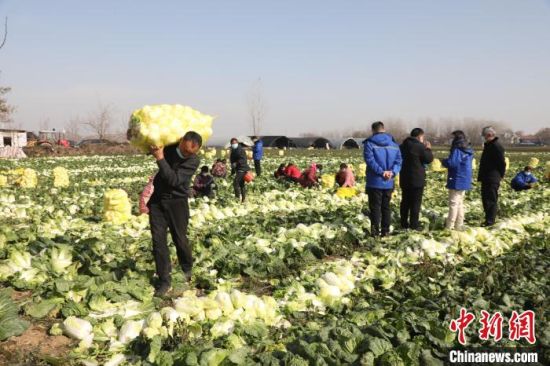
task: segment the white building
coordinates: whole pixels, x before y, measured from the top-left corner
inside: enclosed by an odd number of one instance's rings
[[[27,133],[25,130],[5,129],[0,129],[0,147],[8,146],[17,147],[25,147],[27,144]]]

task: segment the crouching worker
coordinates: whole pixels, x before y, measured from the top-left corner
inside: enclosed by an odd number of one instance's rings
[[[157,273],[159,280],[155,287],[155,296],[163,296],[171,289],[171,264],[167,242],[167,230],[169,229],[175,246],[180,267],[184,273],[186,282],[191,280],[193,259],[192,254],[192,248],[187,237],[187,233],[189,218],[188,193],[190,182],[200,163],[200,158],[196,155],[202,144],[202,138],[198,133],[190,131],[185,134],[179,143],[164,147],[151,146],[151,152],[157,162],[159,170],[153,181],[154,190],[148,204],[153,247],[153,254]]]
[[[349,167],[345,164],[343,163],[340,165],[340,169],[336,175],[335,178],[336,183],[341,187],[354,187],[355,185],[355,178],[353,173]]]
[[[318,185],[319,177],[323,168],[321,164],[312,163],[310,167],[305,170],[303,172],[299,182],[304,188],[310,188],[314,187]]]
[[[213,165],[211,171],[213,177],[220,178],[225,178],[227,175],[226,159],[217,159],[215,163]]]
[[[200,173],[195,178],[193,183],[192,192],[192,197],[198,198],[199,197],[205,197],[214,198],[214,193],[213,189],[214,187],[214,181],[213,177],[209,174],[209,170],[207,166],[203,166]]]
[[[281,180],[285,178],[285,164],[280,164],[278,168],[274,173],[274,177],[278,180]]]
[[[291,162],[289,162],[286,167],[284,173],[287,180],[291,182],[298,183],[302,175],[302,174],[297,166]]]
[[[515,191],[530,190],[538,180],[532,175],[532,169],[530,166],[526,166],[523,171],[519,172],[513,179],[511,182],[511,186]]]

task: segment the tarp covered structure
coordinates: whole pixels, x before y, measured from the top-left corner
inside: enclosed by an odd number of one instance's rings
[[[366,138],[362,138],[346,137],[348,138],[344,138],[334,141],[333,142],[335,148],[342,149],[351,149],[362,148],[364,139]]]
[[[331,142],[327,139],[322,137],[292,137],[291,139],[294,143],[296,148],[307,148],[311,147],[319,149],[323,149],[327,148],[327,145],[332,148],[334,147]]]
[[[262,140],[264,147],[277,148],[283,148],[296,147],[292,141],[292,140],[285,136],[279,135],[281,136],[260,136],[261,141]]]

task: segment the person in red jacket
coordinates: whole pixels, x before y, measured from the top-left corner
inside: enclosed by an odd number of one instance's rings
[[[287,167],[285,169],[285,175],[289,181],[295,182],[299,181],[302,175],[300,171],[297,166],[292,163],[288,163]]]
[[[303,172],[299,182],[304,188],[310,188],[315,186],[318,185],[318,173],[320,174],[322,169],[322,165],[320,164],[312,163],[309,168],[308,168]]]

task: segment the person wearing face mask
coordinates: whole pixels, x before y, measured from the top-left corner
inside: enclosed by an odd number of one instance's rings
[[[231,175],[234,176],[234,182],[233,182],[235,197],[243,202],[244,202],[246,197],[245,182],[244,178],[246,174],[250,169],[250,168],[247,162],[247,156],[245,151],[239,143],[236,137],[230,140],[231,146],[230,160],[231,166]]]
[[[539,181],[532,175],[532,167],[526,166],[523,171],[519,172],[513,179],[511,182],[511,187],[516,191],[528,190],[533,188],[534,184]]]
[[[193,185],[193,197],[205,197],[214,198],[214,193],[213,189],[214,187],[214,181],[213,176],[209,174],[209,170],[207,166],[203,166],[200,173],[195,177]]]
[[[155,287],[155,296],[163,296],[171,289],[171,263],[169,251],[167,244],[167,232],[169,228],[175,246],[179,264],[184,273],[186,282],[191,282],[193,260],[192,249],[187,237],[189,217],[189,210],[188,199],[190,182],[200,163],[200,158],[196,155],[202,144],[202,137],[193,130],[185,134],[177,144],[164,147],[151,146],[151,152],[156,160],[159,169],[153,180],[153,193],[148,202],[149,216],[153,247],[153,254],[157,273],[159,280]]]

